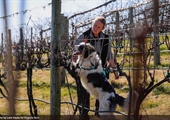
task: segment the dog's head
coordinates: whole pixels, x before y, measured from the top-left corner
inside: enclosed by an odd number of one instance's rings
[[[78,45],[75,45],[74,49],[75,51],[73,55],[77,55],[81,57],[82,59],[86,59],[91,56],[93,55],[90,55],[96,51],[94,47],[89,43],[85,43],[83,42]]]
[[[76,71],[79,75],[80,76],[88,74],[94,72],[103,72],[103,70],[100,57],[97,53],[96,49],[89,43],[80,43],[80,44],[75,46],[73,56],[79,56],[77,57],[76,58],[76,59],[72,61],[72,65],[76,67],[77,68]]]
[[[87,68],[89,69],[93,67],[98,67],[96,66],[101,65],[101,61],[100,57],[97,53],[96,49],[89,43],[85,43],[84,42],[80,43],[81,44],[75,46],[74,49],[73,57],[74,56],[79,56],[75,58],[77,58],[74,62],[73,60],[73,65],[75,66],[79,65],[80,66],[84,66],[82,67]]]

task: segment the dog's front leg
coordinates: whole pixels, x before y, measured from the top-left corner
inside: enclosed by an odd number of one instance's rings
[[[101,98],[99,98],[99,103],[100,101],[99,108],[99,115],[109,115],[112,113],[109,112],[110,108],[110,104],[112,104],[108,101],[108,97],[104,96]]]

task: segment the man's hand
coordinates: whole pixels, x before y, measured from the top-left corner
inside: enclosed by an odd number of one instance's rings
[[[119,79],[119,73],[118,72],[114,72],[115,78],[115,79]]]
[[[110,59],[109,62],[111,68],[115,68],[116,67],[114,61],[114,59]],[[119,79],[119,74],[116,70],[114,73],[115,77],[115,79]]]

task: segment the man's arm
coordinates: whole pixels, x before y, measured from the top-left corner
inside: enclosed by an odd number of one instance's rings
[[[114,60],[115,59],[110,59],[109,62],[111,68],[115,68],[116,66]],[[119,75],[118,71],[116,71],[114,72],[115,78],[115,79],[119,79]]]
[[[77,38],[79,39],[75,40],[74,45],[78,45],[79,43],[84,42],[84,34],[82,34]]]
[[[111,68],[115,68],[116,67],[116,63],[114,62],[114,58],[112,54],[111,48],[111,44],[109,40],[108,49],[108,61]],[[114,72],[115,78],[115,79],[119,79],[119,75],[118,71],[116,71]]]

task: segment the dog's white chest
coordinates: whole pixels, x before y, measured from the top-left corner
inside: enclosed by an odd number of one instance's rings
[[[87,78],[86,77],[82,77],[81,80],[82,85],[91,95],[97,99],[99,98],[99,92],[100,94],[102,90],[101,89],[101,88],[94,87],[93,84],[89,83],[88,82]]]

